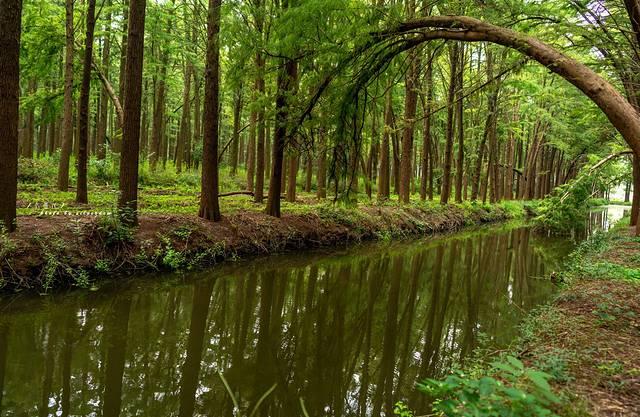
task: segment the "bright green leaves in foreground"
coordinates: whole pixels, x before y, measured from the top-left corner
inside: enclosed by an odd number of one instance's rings
[[[525,367],[522,362],[513,357],[507,356],[505,361],[493,362],[487,376],[476,378],[459,371],[441,381],[428,379],[418,385],[419,390],[434,398],[438,398],[434,404],[434,411],[443,413],[447,416],[487,417],[491,416],[502,417],[514,416],[523,417],[555,416],[551,406],[560,402],[559,398],[554,394],[548,382],[551,376],[545,373]]]

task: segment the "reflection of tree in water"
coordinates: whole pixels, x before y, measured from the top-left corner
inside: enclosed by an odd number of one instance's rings
[[[538,245],[528,229],[513,229],[505,232],[472,234],[422,242],[374,247],[354,253],[286,267],[272,261],[265,265],[250,265],[225,278],[207,278],[209,273],[198,274],[194,282],[176,285],[158,284],[147,290],[100,294],[64,299],[35,313],[16,312],[0,323],[0,387],[4,387],[4,398],[0,396],[0,408],[9,415],[90,414],[103,416],[130,415],[233,415],[233,402],[218,373],[222,371],[244,416],[273,384],[278,384],[259,409],[259,416],[301,416],[301,402],[311,415],[359,416],[391,414],[394,401],[407,398],[412,406],[423,410],[428,400],[414,391],[414,383],[421,378],[439,376],[464,360],[476,345],[480,331],[499,346],[511,340],[520,313],[544,299],[550,290],[546,283],[530,278],[545,274],[544,245]]]

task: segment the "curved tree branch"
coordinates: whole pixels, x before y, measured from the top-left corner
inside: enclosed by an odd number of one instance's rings
[[[507,28],[501,27],[467,16],[431,16],[407,21],[387,30],[372,33],[373,38],[383,42],[399,37],[410,36],[412,44],[438,39],[445,39],[469,42],[485,41],[498,44],[518,51],[530,57],[565,79],[578,88],[602,110],[615,128],[619,131],[636,156],[640,157],[640,116],[620,92],[607,81],[585,65],[571,58],[542,41]]]

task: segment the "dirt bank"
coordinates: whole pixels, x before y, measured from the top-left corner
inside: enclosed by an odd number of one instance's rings
[[[327,205],[304,210],[297,214],[287,214],[278,219],[254,212],[241,212],[224,217],[220,223],[211,223],[194,216],[178,215],[145,215],[140,217],[139,226],[134,229],[126,229],[112,216],[94,217],[72,216],[24,216],[18,218],[18,233],[0,236],[1,292],[9,292],[18,290],[45,291],[75,286],[87,287],[100,278],[116,274],[130,274],[142,271],[188,269],[208,266],[226,259],[315,247],[339,245],[369,240],[398,238],[431,234],[458,230],[464,226],[505,220],[513,216],[513,208],[507,209],[503,206],[444,206],[426,204],[401,207],[386,205],[342,209]]]
[[[561,292],[556,302],[533,319],[531,326],[534,330],[526,336],[521,357],[531,364],[542,366],[543,370],[555,376],[555,386],[563,394],[565,401],[558,413],[562,416],[596,416],[619,417],[640,415],[640,239],[633,237],[632,228],[620,227],[605,236],[600,236],[582,246],[573,256],[569,269],[563,276],[569,283]]]

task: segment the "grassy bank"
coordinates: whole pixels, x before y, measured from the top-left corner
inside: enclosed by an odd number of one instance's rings
[[[583,244],[573,253],[565,270],[553,275],[552,279],[559,281],[562,288],[557,297],[552,303],[539,309],[528,318],[523,325],[520,339],[506,352],[487,356],[480,352],[473,365],[443,381],[427,381],[419,387],[436,400],[435,407],[447,416],[532,416],[555,415],[571,417],[598,416],[640,416],[640,238],[634,237],[628,225],[628,219],[623,219],[614,230],[599,234]]]
[[[17,233],[0,235],[1,289],[5,291],[28,290],[46,292],[59,288],[90,287],[100,278],[152,270],[185,270],[204,267],[229,259],[314,247],[342,245],[370,240],[386,240],[458,230],[465,226],[499,221],[524,216],[525,211],[521,203],[512,202],[495,205],[469,204],[442,206],[434,202],[414,203],[404,206],[392,203],[344,208],[327,203],[305,203],[303,198],[299,203],[289,204],[281,220],[267,216],[261,210],[262,206],[247,202],[246,197],[242,204],[253,206],[249,209],[237,208],[226,214],[221,222],[213,223],[177,211],[143,212],[138,227],[131,229],[124,226],[112,214],[88,215],[49,207],[42,212],[19,216]],[[84,208],[91,213],[101,212],[102,208]]]

